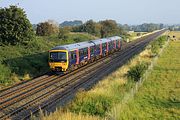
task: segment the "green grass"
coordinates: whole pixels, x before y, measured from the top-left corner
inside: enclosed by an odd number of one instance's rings
[[[132,100],[125,106],[123,110],[119,115],[118,119],[158,119],[162,120],[167,119],[171,120],[180,119],[180,56],[180,41],[176,41],[174,42],[170,42],[170,44],[163,54],[159,59],[156,66],[155,65],[154,69],[148,78],[144,83],[143,85],[139,90],[134,99],[135,100]]]
[[[0,89],[2,88],[1,87],[8,86],[14,84],[23,80],[26,80],[31,78],[42,74],[48,71],[49,71],[48,62],[48,50],[57,45],[61,45],[90,40],[95,38],[94,37],[94,36],[88,34],[70,33],[69,33],[68,37],[66,40],[62,40],[57,37],[57,35],[53,35],[44,37],[38,37],[30,42],[29,42],[27,46],[20,45],[12,46],[11,45],[7,46],[0,46],[0,72],[1,70],[0,76]]]

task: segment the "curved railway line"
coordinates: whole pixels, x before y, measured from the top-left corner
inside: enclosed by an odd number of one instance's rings
[[[29,81],[22,84],[18,84],[14,86],[0,92],[0,119],[5,119],[9,118],[14,119],[25,119],[29,118],[31,114],[36,112],[41,108],[45,108],[54,105],[59,101],[64,99],[73,94],[80,88],[84,87],[88,87],[88,85],[92,85],[100,79],[105,75],[114,70],[123,64],[130,58],[134,55],[138,53],[152,40],[164,32],[166,30],[161,30],[163,31],[160,31],[139,39],[133,42],[126,44],[122,49],[122,50],[108,56],[100,59],[92,63],[86,65],[72,72],[70,72],[66,74],[57,76],[55,75],[47,74]]]

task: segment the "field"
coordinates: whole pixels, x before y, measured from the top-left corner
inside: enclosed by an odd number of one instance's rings
[[[119,119],[172,119],[177,120],[175,119],[180,119],[180,67],[180,58],[177,56],[180,56],[180,41],[171,41],[170,44],[163,54],[159,59],[150,76],[144,83],[144,84],[140,89],[135,98],[128,103],[123,111],[124,112],[119,113]],[[175,33],[171,33],[171,35],[174,34]]]
[[[176,40],[180,40],[180,31],[174,31],[170,33],[171,40],[172,38],[173,40],[173,37],[174,35]]]

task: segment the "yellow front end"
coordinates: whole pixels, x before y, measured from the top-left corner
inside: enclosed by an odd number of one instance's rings
[[[67,71],[68,67],[68,62],[69,64],[68,59],[68,51],[66,50],[50,50],[49,53],[49,65],[51,70],[54,71]]]

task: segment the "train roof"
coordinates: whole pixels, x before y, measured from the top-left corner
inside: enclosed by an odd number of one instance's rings
[[[51,49],[52,50],[67,50],[71,51],[77,49],[85,48],[86,47],[93,46],[94,45],[91,41],[87,41],[85,42],[81,42],[67,45],[57,46]]]
[[[67,45],[57,46],[51,49],[52,50],[66,50],[71,51],[77,49],[79,49],[92,46],[97,45],[101,43],[103,43],[108,42],[113,40],[122,39],[122,38],[118,36],[114,36],[114,37],[105,38],[94,40],[87,41],[83,42],[76,43]]]

